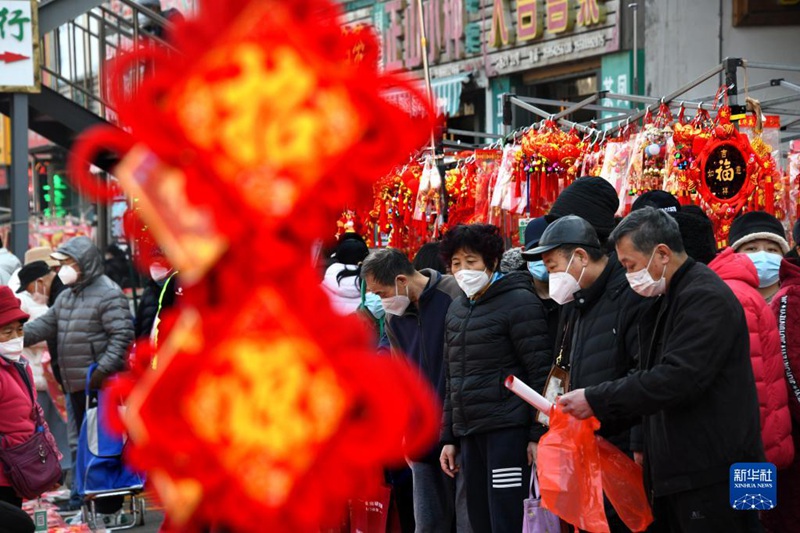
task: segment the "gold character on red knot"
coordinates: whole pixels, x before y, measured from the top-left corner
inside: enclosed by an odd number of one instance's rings
[[[726,158],[719,162],[720,163],[716,171],[716,177],[717,181],[732,182],[735,176],[735,173],[730,161]],[[724,150],[723,153],[727,153]]]
[[[563,33],[573,28],[572,3],[570,0],[547,0],[546,5],[546,13],[547,29],[548,33],[553,34]]]

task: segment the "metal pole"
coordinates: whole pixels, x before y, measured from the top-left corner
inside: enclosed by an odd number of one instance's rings
[[[510,102],[514,105],[518,106],[544,119],[550,119],[553,115],[533,105],[523,101],[516,97],[512,95],[510,98]]]
[[[421,48],[421,52],[423,63],[423,68],[427,93],[432,106],[436,107],[432,86],[428,57],[427,43],[424,12],[422,0],[417,0],[418,11],[419,15],[419,25]],[[431,146],[432,156],[436,155],[435,131],[431,130]]]
[[[742,60],[739,58],[726,58],[723,60],[726,91],[728,96],[728,104],[732,107],[738,104],[738,93],[737,70],[738,67],[742,66]]]
[[[11,209],[11,241],[10,250],[18,257],[22,258],[27,250],[29,237],[28,172],[28,95],[23,93],[13,93],[11,97],[11,110],[10,114],[12,155],[10,169]]]
[[[511,99],[513,95],[508,93],[502,94],[502,102],[503,110],[502,108],[503,118],[503,132],[505,136],[509,135],[511,133],[513,125],[513,110],[512,106]]]
[[[639,87],[638,74],[638,3],[633,3],[628,5],[633,11],[633,87],[632,94],[637,95],[639,94],[638,87]]]
[[[109,215],[108,204],[101,201],[96,204],[97,230],[97,245],[103,253],[104,252],[109,243],[109,228],[108,219]],[[107,175],[103,172],[103,179],[105,183],[108,180]]]
[[[800,66],[796,65],[778,64],[769,63],[754,61],[746,61],[746,66],[751,68],[762,69],[777,70],[796,71],[800,72]]]

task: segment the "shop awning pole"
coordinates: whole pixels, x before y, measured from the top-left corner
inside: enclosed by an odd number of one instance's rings
[[[638,103],[651,104],[660,103],[662,99],[654,97],[637,96],[613,93],[607,93],[606,98],[613,99],[624,100]],[[692,108],[702,108],[710,111],[714,109],[714,103],[704,103],[704,100],[699,100],[695,99],[689,100],[679,100],[675,99],[668,103],[665,100],[665,104],[671,107],[678,107],[683,104],[687,108],[690,104]],[[706,100],[713,100],[712,96]]]
[[[437,105],[433,91],[428,56],[428,50],[425,26],[425,20],[422,0],[417,0],[418,13],[419,19],[419,27],[422,59],[425,82],[429,100],[434,109],[437,110]],[[435,157],[436,151],[435,133],[432,128],[431,135],[431,152]]]
[[[787,131],[788,130],[794,126],[798,124],[800,124],[800,118],[789,121],[785,124],[781,126],[781,130]],[[797,115],[800,116],[800,114]]]
[[[759,69],[776,70],[780,70],[800,72],[800,66],[796,65],[775,64],[771,63],[767,63],[755,61],[751,61],[743,59],[743,66],[745,67]]]
[[[654,103],[649,105],[644,109],[630,116],[627,122],[635,122],[644,116],[649,111],[653,111],[660,102],[669,103],[678,97],[704,82],[724,70],[724,65],[721,63],[716,66],[691,82],[685,85]],[[607,132],[610,134],[621,128],[621,125],[618,125]]]
[[[577,105],[579,102],[555,100],[533,97],[523,97],[519,96],[518,98],[523,101],[530,104],[557,107],[565,107]],[[586,104],[577,109],[583,109],[599,111],[613,111],[626,112],[630,109],[618,108],[596,104]],[[599,99],[605,97],[604,91],[600,93],[597,93]]]
[[[766,107],[778,105],[793,102],[800,101],[800,95],[791,95],[793,96],[788,96],[776,98],[775,99],[767,100],[761,102],[762,109]]]
[[[563,118],[574,113],[574,112],[584,108],[595,102],[600,98],[602,93],[596,93],[580,101],[558,113],[554,115],[555,120]]]
[[[746,92],[754,92],[768,88],[780,86],[783,79],[773,79],[771,80],[753,85],[746,88],[739,89],[736,94],[739,95],[743,94]],[[708,95],[701,98],[692,98],[691,102],[692,101],[698,102],[707,101],[711,101],[716,95]]]
[[[800,92],[800,85],[795,84],[785,80],[781,79],[780,81],[779,79],[779,85],[783,87],[788,88],[795,91]]]
[[[445,131],[446,134],[450,134],[480,138],[503,139],[505,136],[498,134],[494,134],[483,132],[479,132],[464,130],[447,128]]]
[[[762,104],[762,111],[765,114],[773,114],[793,116],[800,116],[800,109],[794,109],[796,110],[782,108],[764,107]]]
[[[512,104],[522,108],[544,119],[548,119],[553,115],[533,105],[523,101],[519,97],[513,96],[509,99]]]

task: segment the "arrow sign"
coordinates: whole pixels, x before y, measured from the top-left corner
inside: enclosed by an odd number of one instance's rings
[[[30,59],[29,57],[11,52],[3,52],[0,56],[0,61],[7,63],[17,62],[20,61]]]

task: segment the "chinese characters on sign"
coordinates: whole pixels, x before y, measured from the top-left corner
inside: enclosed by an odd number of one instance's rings
[[[735,463],[730,467],[729,490],[729,503],[733,509],[747,511],[763,511],[772,509],[777,506],[777,469],[773,463]]]
[[[771,470],[764,468],[736,468],[734,471],[734,482],[744,483],[751,482],[757,483],[762,482],[773,482]]]
[[[7,92],[38,92],[39,88],[39,41],[37,19],[37,2],[15,0],[0,1],[0,90]]]
[[[0,9],[0,39],[6,39],[7,32],[7,28],[11,28],[10,36],[18,41],[22,42],[24,38],[26,26],[30,26],[32,18],[24,16],[22,9],[17,9],[9,10],[6,6]]]
[[[714,196],[720,199],[725,200],[735,197],[745,183],[746,175],[746,164],[745,159],[741,152],[731,144],[720,144],[708,157],[704,170],[704,177],[709,189]]]
[[[422,66],[422,53],[419,29],[419,13],[415,2],[406,2],[402,0],[392,0],[384,3],[383,7],[388,17],[388,27],[384,33],[385,66],[388,71],[403,68],[413,69]],[[452,61],[460,59],[464,56],[465,16],[464,0],[430,0],[423,6],[426,35],[428,42],[429,59],[435,63],[441,59]]]
[[[529,0],[516,0],[516,28],[519,41],[525,41],[541,38],[544,34],[557,35],[570,31],[576,26],[585,28],[601,24],[606,21],[606,7],[601,5],[602,0]],[[496,48],[515,42],[515,37],[511,24],[511,8],[512,0],[493,0],[492,21],[492,32],[489,39],[489,45]],[[577,4],[578,10],[574,10]]]
[[[607,42],[616,36],[601,30],[608,26],[608,9],[619,10],[618,1],[606,7],[606,0],[448,0],[424,0],[423,7],[429,58],[432,64],[458,61],[480,53],[501,53],[536,44],[542,45],[536,55],[546,59],[585,52],[596,54],[604,50]],[[383,36],[384,65],[387,70],[419,68],[422,64],[422,46],[419,37],[419,14],[416,2],[407,0],[388,0],[376,6]],[[486,24],[482,22],[484,13],[487,17]],[[616,14],[610,25],[616,24]],[[570,36],[574,38],[561,43]]]

